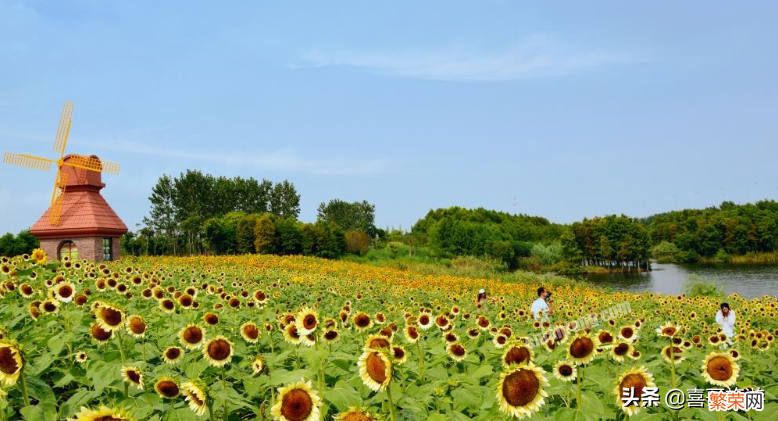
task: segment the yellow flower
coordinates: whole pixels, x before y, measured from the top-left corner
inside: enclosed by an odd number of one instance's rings
[[[179,332],[179,339],[181,344],[185,347],[191,350],[198,349],[203,343],[205,339],[205,330],[197,325],[190,324],[184,328]]]
[[[465,347],[461,343],[457,342],[453,342],[448,344],[447,348],[447,352],[450,358],[456,362],[464,360],[467,356],[467,351]]]
[[[380,391],[386,388],[391,380],[392,376],[392,363],[388,357],[383,352],[375,350],[365,350],[358,360],[358,365],[363,383],[369,388],[374,391]]]
[[[579,333],[571,342],[568,348],[568,359],[578,365],[582,365],[587,364],[593,360],[596,353],[596,349],[598,345],[598,341],[587,334],[583,331],[579,331]]]
[[[184,355],[184,351],[182,348],[173,346],[174,347],[168,347],[163,353],[163,359],[166,363],[171,365],[176,363],[182,359]]]
[[[95,312],[97,322],[103,330],[112,332],[122,327],[124,323],[124,313],[120,310],[110,305],[104,303],[99,306]]]
[[[296,317],[295,322],[298,329],[300,335],[303,336],[313,333],[316,329],[318,325],[319,321],[318,316],[316,312],[308,308],[305,308],[300,311]]]
[[[256,356],[251,366],[254,374],[259,374],[263,371],[264,367],[264,363],[263,359],[259,356]]]
[[[30,256],[32,260],[35,260],[36,264],[45,264],[47,260],[47,256],[44,250],[39,248],[37,248],[32,252],[31,256]]]
[[[543,388],[549,385],[542,368],[535,366],[532,362],[525,365],[515,366],[501,374],[497,390],[497,398],[502,412],[521,419],[530,416],[539,410],[548,394]]]
[[[379,419],[377,417],[366,409],[360,409],[352,407],[347,411],[339,414],[334,417],[333,421],[376,421]]]
[[[507,369],[510,365],[517,364],[528,363],[532,361],[533,353],[531,349],[523,343],[515,342],[508,346],[502,356],[502,366]]]
[[[16,384],[21,371],[24,365],[24,361],[20,351],[16,347],[6,343],[0,343],[0,384],[10,386]]]
[[[270,410],[274,418],[279,421],[320,421],[320,407],[322,404],[322,400],[312,388],[310,381],[307,382],[301,381],[278,389],[279,395],[277,401]]]
[[[80,412],[75,415],[75,418],[72,418],[71,421],[102,421],[106,420],[117,421],[132,421],[132,419],[121,410],[114,408],[109,408],[105,406],[100,406],[98,409],[94,410],[84,407],[81,408]]]
[[[242,325],[240,329],[241,335],[246,342],[253,343],[257,343],[261,335],[261,332],[257,325],[252,322],[247,322]]]
[[[575,380],[577,375],[577,369],[574,364],[570,362],[565,360],[561,360],[555,365],[554,370],[554,376],[562,381],[569,382]]]
[[[707,382],[717,386],[725,387],[729,387],[735,384],[740,370],[738,365],[729,353],[711,353],[706,357],[702,366],[703,376]]]
[[[180,395],[180,388],[176,381],[169,377],[163,377],[158,380],[154,385],[154,390],[158,393],[160,397],[167,399],[174,399]]]
[[[181,386],[181,391],[189,405],[190,409],[197,415],[200,416],[204,414],[207,409],[207,396],[201,387],[194,382],[184,382]]]
[[[124,381],[134,387],[141,390],[143,389],[143,376],[141,372],[135,367],[122,367],[121,371],[121,375]]]
[[[205,346],[203,350],[203,354],[207,361],[213,366],[220,367],[225,365],[231,361],[233,353],[233,344],[223,336],[217,336],[217,337],[209,341]]]
[[[641,409],[642,401],[625,407],[622,398],[624,388],[635,391],[631,396],[640,397],[642,396],[644,388],[651,387],[656,387],[652,375],[648,373],[645,367],[631,369],[627,371],[619,378],[618,383],[614,391],[616,396],[616,405],[625,413],[630,416],[637,414]]]

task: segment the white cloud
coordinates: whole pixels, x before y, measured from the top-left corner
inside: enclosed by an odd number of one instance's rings
[[[449,81],[498,81],[566,75],[587,69],[607,65],[648,61],[646,57],[635,53],[627,52],[573,49],[552,41],[549,37],[533,36],[509,49],[497,52],[476,51],[471,48],[454,47],[436,50],[419,50],[395,52],[364,53],[338,52],[324,52],[316,48],[303,55],[303,59],[307,64],[299,67],[349,66],[368,69],[376,73],[390,76]]]

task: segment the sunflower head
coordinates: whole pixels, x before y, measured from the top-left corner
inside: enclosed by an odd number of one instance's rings
[[[213,366],[220,367],[226,365],[231,361],[233,353],[233,344],[223,336],[217,336],[209,341],[205,346],[203,350],[203,354],[207,361]]]
[[[183,358],[184,354],[184,350],[179,347],[173,346],[165,349],[163,353],[163,360],[168,364],[175,364]]]
[[[634,390],[634,396],[642,396],[644,388],[651,387],[656,387],[652,375],[648,373],[645,367],[628,369],[619,379],[614,392],[616,396],[616,405],[623,410],[626,414],[631,416],[637,414],[641,409],[641,403],[636,405],[624,406],[622,399],[624,389]]]
[[[0,384],[10,386],[15,385],[24,365],[24,360],[21,353],[18,348],[9,344],[0,342]]]
[[[570,343],[568,349],[568,359],[579,365],[587,364],[593,360],[596,354],[596,350],[598,346],[598,341],[583,331],[579,331],[579,333]]]
[[[380,391],[386,388],[391,380],[392,376],[392,362],[384,352],[376,350],[365,350],[363,354],[359,357],[358,363],[360,374],[364,384],[369,388],[375,391]]]
[[[190,324],[182,329],[179,333],[179,339],[181,344],[185,347],[192,350],[197,349],[202,345],[205,339],[205,333],[204,329],[196,325]]]
[[[135,337],[140,338],[144,336],[147,326],[145,322],[141,316],[136,315],[130,316],[127,320],[127,329],[130,334]]]
[[[378,420],[377,416],[366,409],[357,408],[351,407],[348,411],[340,413],[334,417],[333,421],[376,421]]]
[[[203,415],[208,408],[207,405],[207,396],[198,382],[184,382],[180,388],[181,392],[185,397],[185,399],[188,403],[190,408],[195,414],[199,416]]]
[[[313,310],[309,308],[305,308],[299,312],[296,317],[295,320],[297,327],[301,335],[307,335],[315,331],[319,324],[319,318],[317,313]]]
[[[158,380],[154,385],[154,389],[159,395],[161,397],[165,399],[174,399],[180,395],[180,388],[177,382],[173,379],[169,377],[163,377]]]
[[[703,374],[704,379],[715,386],[729,387],[736,383],[739,373],[739,367],[730,353],[711,353],[706,357],[702,366]]]
[[[83,406],[71,421],[95,421],[99,420],[122,421],[132,421],[132,418],[125,414],[124,411],[116,408],[110,408],[105,406],[101,406],[96,409],[90,409]]]
[[[548,396],[544,388],[549,385],[542,369],[531,362],[525,365],[513,366],[508,370],[503,372],[498,383],[497,398],[502,412],[515,417],[522,418],[529,416],[538,411],[544,403],[544,398]]]
[[[557,363],[554,368],[554,376],[562,381],[569,382],[575,380],[577,375],[577,369],[575,365],[570,361],[562,360]]]
[[[255,323],[251,322],[247,322],[242,325],[240,329],[241,335],[246,342],[253,343],[257,343],[261,335],[261,331]]]
[[[507,369],[510,366],[514,364],[523,364],[531,362],[533,357],[532,351],[529,347],[522,343],[513,343],[512,345],[508,346],[502,357],[502,366]]]
[[[141,390],[143,389],[143,376],[137,367],[121,367],[121,375],[124,381],[131,386]]]
[[[276,420],[283,421],[312,421],[319,420],[320,416],[320,407],[322,404],[322,400],[312,388],[310,381],[307,382],[301,381],[278,389],[279,394],[276,402],[271,409],[271,413]]]
[[[95,314],[97,321],[101,328],[107,331],[113,331],[122,327],[125,321],[125,317],[123,312],[117,308],[105,303],[101,303],[101,305],[95,310]]]

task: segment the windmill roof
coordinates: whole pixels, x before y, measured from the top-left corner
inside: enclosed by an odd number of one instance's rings
[[[99,235],[122,235],[129,230],[108,204],[98,191],[92,190],[82,190],[78,191],[66,191],[63,202],[59,224],[55,226],[49,223],[50,207],[32,227],[30,232],[37,237],[41,238],[86,236]]]

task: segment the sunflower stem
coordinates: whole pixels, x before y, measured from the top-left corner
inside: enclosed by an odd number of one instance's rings
[[[26,407],[30,406],[29,398],[28,396],[25,379],[24,372],[24,364],[20,370],[19,377],[19,383],[23,398],[25,408]]]
[[[226,393],[226,378],[225,369],[223,365],[221,367],[222,380],[222,384],[223,392]],[[228,411],[227,402],[225,398],[224,407],[224,421],[228,421]]]
[[[390,411],[391,421],[396,421],[395,407],[394,404],[391,392],[391,384],[387,386],[387,394],[389,406]]]
[[[578,375],[576,379],[577,385],[577,404],[578,408],[576,408],[580,411],[583,411],[582,390],[582,384],[584,371],[582,365],[578,371]]]
[[[208,405],[209,416],[209,420],[211,421],[215,421],[215,419],[213,413],[213,405]]]
[[[675,368],[674,347],[673,338],[670,338],[670,358],[671,380],[671,384],[672,388],[676,388],[675,372]]]

